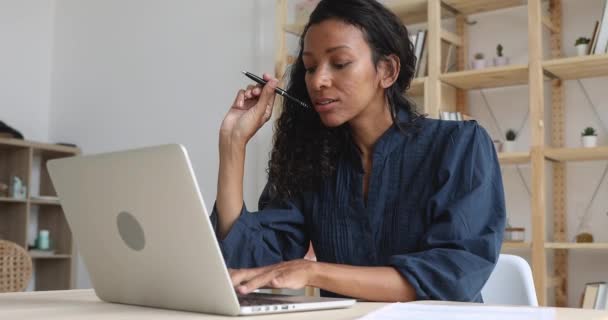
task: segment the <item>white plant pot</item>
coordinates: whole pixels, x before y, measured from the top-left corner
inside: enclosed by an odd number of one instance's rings
[[[494,65],[497,66],[504,66],[509,64],[509,58],[504,56],[500,57],[495,57],[494,60]]]
[[[472,62],[472,68],[475,69],[482,69],[486,67],[486,60],[484,59],[474,59]]]
[[[582,141],[583,147],[588,148],[593,148],[597,146],[597,136],[582,136]]]
[[[587,55],[588,45],[589,44],[578,44],[580,45],[576,45],[577,53],[578,56],[582,56]]]
[[[507,140],[508,141],[504,141],[502,145],[502,152],[507,153],[514,152],[515,148],[515,141],[511,141]]]

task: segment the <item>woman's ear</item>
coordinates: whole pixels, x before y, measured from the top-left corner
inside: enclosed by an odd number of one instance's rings
[[[385,57],[385,58],[380,61],[380,84],[384,89],[388,88],[394,84],[398,77],[400,70],[400,60],[396,55],[392,54]]]

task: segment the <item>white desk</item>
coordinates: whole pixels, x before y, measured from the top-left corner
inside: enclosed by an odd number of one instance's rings
[[[18,319],[22,320],[37,319],[60,319],[64,320],[77,319],[144,319],[148,320],[163,319],[233,319],[242,320],[249,319],[253,320],[282,319],[290,320],[309,319],[333,319],[337,320],[346,319],[355,319],[385,305],[381,303],[357,303],[353,308],[322,311],[317,311],[245,317],[228,317],[141,307],[106,303],[99,300],[92,290],[72,290],[68,291],[37,292],[25,293],[6,293],[0,294],[0,319]],[[608,312],[589,310],[561,308],[556,308],[556,319],[562,320],[569,319],[577,320],[598,319],[608,319]]]

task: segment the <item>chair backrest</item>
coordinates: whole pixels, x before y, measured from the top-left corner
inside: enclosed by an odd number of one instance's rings
[[[538,306],[538,303],[531,270],[529,265],[526,260],[518,256],[512,255],[500,254],[498,261],[494,270],[481,291],[484,302],[488,304],[513,305]]]
[[[32,273],[32,259],[26,250],[15,243],[4,240],[0,240],[0,292],[15,292],[24,291],[28,286]]]

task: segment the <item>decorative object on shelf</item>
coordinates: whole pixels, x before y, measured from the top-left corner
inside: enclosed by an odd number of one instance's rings
[[[493,140],[494,148],[497,153],[500,152],[501,152],[502,148],[502,142],[499,140]]]
[[[40,230],[37,238],[36,239],[36,248],[39,250],[48,250],[50,249],[50,245],[49,230],[41,229],[43,230]]]
[[[9,190],[9,186],[7,184],[0,182],[0,197],[8,197]]]
[[[15,176],[11,178],[12,182],[10,190],[10,197],[17,199],[25,199],[27,194],[27,188],[19,177]]]
[[[505,228],[504,237],[503,236],[504,241],[517,242],[524,242],[525,238],[525,228],[521,227],[507,227],[509,228]]]
[[[517,135],[515,131],[513,129],[509,129],[506,133],[505,138],[507,139],[505,140],[502,146],[502,152],[513,152],[515,148],[514,146]]]
[[[496,49],[497,51],[497,57],[494,58],[494,65],[497,66],[504,66],[509,64],[509,58],[504,56],[503,55],[503,46],[500,44],[498,44]]]
[[[7,138],[24,139],[24,137],[20,132],[13,128],[5,124],[4,122],[0,121],[0,138]]]
[[[590,38],[580,37],[575,41],[575,46],[577,50],[577,54],[578,56],[582,56],[587,55],[589,43],[590,43]]]
[[[486,61],[484,56],[483,53],[477,53],[474,55],[474,59],[472,62],[472,68],[475,69],[482,69],[486,67]]]
[[[597,134],[594,128],[592,127],[587,127],[581,134],[583,147],[588,148],[592,148],[597,146]]]

